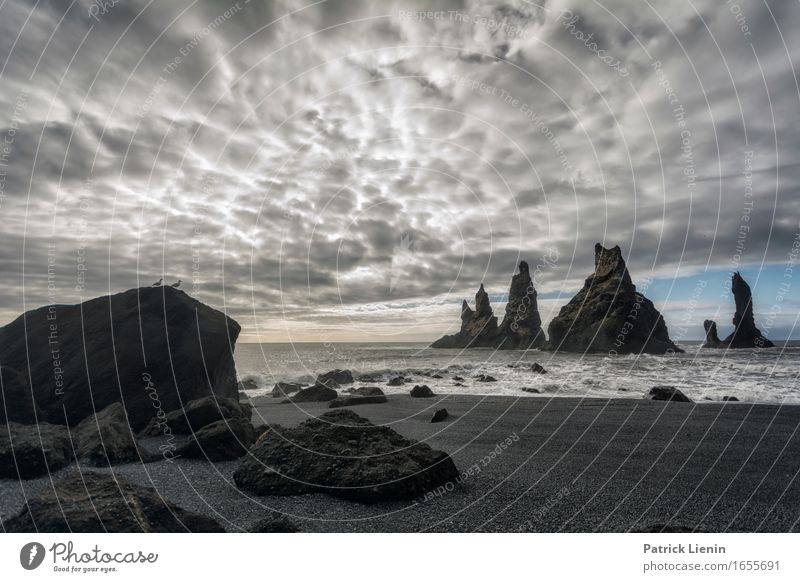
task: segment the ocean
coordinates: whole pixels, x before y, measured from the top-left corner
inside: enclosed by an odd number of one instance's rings
[[[312,383],[317,374],[337,368],[353,370],[354,376],[369,373],[373,378],[358,382],[354,386],[380,386],[387,394],[408,392],[414,384],[426,384],[437,393],[484,395],[640,398],[654,385],[674,385],[695,401],[720,400],[725,396],[735,396],[739,401],[800,404],[798,373],[800,369],[800,341],[791,341],[770,349],[717,350],[700,348],[700,342],[687,342],[679,345],[686,353],[667,356],[645,355],[622,355],[554,353],[536,350],[522,351],[498,351],[490,349],[453,350],[431,349],[424,343],[301,343],[237,344],[235,358],[240,380],[254,380],[258,388],[248,392],[253,396],[269,393],[276,381],[295,381]],[[400,375],[411,378],[412,383],[393,388],[385,384],[392,378]],[[540,363],[548,374],[535,374],[530,371],[532,363]],[[497,382],[481,382],[474,376],[486,374],[496,378]],[[540,394],[527,393],[523,388],[535,388]],[[453,376],[464,378],[457,387]]]

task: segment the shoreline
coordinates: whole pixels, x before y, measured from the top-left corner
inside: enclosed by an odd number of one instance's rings
[[[185,459],[113,466],[114,472],[136,483],[155,487],[164,498],[219,520],[228,531],[244,531],[274,511],[287,515],[304,531],[319,532],[628,531],[667,525],[701,531],[800,531],[800,482],[793,478],[800,470],[800,406],[733,402],[684,403],[626,399],[440,395],[430,399],[390,394],[387,403],[353,406],[351,411],[450,454],[462,475],[458,483],[414,501],[369,505],[336,498],[320,493],[288,497],[249,495],[235,488],[231,476],[239,461],[219,463]],[[329,410],[327,403],[284,404],[282,399],[254,398],[253,424],[291,426]],[[19,482],[0,479],[1,519],[16,513],[25,500]],[[50,485],[49,477],[21,482],[27,496]],[[430,423],[434,411],[445,406],[453,418],[443,423]]]

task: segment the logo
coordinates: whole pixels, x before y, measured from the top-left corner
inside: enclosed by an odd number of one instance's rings
[[[20,552],[20,562],[23,568],[27,570],[33,570],[42,564],[46,553],[44,546],[42,544],[35,542],[30,542],[23,546]]]

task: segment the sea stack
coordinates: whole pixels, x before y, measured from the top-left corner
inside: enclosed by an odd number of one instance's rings
[[[774,347],[773,343],[765,337],[755,325],[752,302],[752,293],[750,288],[739,272],[735,272],[732,277],[732,290],[734,297],[736,309],[733,319],[734,330],[725,340],[720,340],[717,335],[717,327],[715,322],[711,320],[704,321],[704,327],[706,331],[706,340],[703,347],[720,348],[759,348]]]
[[[512,277],[503,323],[498,326],[496,317],[493,313],[488,296],[482,283],[476,295],[476,307],[474,312],[465,300],[462,305],[461,326],[459,333],[442,337],[431,345],[435,348],[452,348],[489,347],[501,349],[525,349],[541,347],[545,342],[544,332],[541,328],[541,319],[538,311],[537,296],[530,274],[528,264],[522,260],[519,265],[519,272]]]
[[[669,338],[668,330],[663,318],[652,302],[635,289],[618,245],[608,250],[598,243],[595,247],[595,272],[587,278],[582,288],[551,322],[548,329],[549,349],[556,351],[581,352],[638,353],[662,354],[669,352],[683,352]]]

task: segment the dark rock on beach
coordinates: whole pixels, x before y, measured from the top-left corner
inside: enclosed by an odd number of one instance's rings
[[[435,395],[431,389],[426,385],[415,385],[413,389],[410,392],[410,396],[416,398],[421,398],[434,397]]]
[[[519,270],[512,278],[504,319],[500,326],[490,304],[489,297],[482,283],[475,297],[475,310],[472,310],[466,300],[462,302],[460,331],[456,334],[444,336],[433,343],[432,348],[465,348],[490,347],[504,349],[524,349],[540,347],[546,342],[538,310],[537,295],[530,276],[529,267],[525,261],[520,261]]]
[[[320,375],[316,378],[316,383],[336,389],[343,385],[355,383],[351,370],[344,370],[336,369]]]
[[[309,402],[325,402],[333,400],[338,396],[337,391],[324,385],[316,384],[298,392],[293,396],[289,398],[289,401],[296,403]]]
[[[390,379],[387,383],[387,385],[390,386],[394,387],[403,385],[409,381],[407,378],[400,376]]]
[[[74,471],[52,488],[45,489],[43,493],[28,501],[20,513],[3,524],[8,533],[68,533],[91,532],[126,533],[151,532],[224,532],[223,528],[212,518],[187,511],[163,499],[157,491],[151,488],[134,485],[121,478],[115,478],[110,474],[87,471],[81,472]]]
[[[653,386],[644,398],[652,400],[668,401],[689,403],[694,402],[678,389],[672,386]]]
[[[90,465],[101,466],[112,464],[134,462],[141,459],[134,434],[127,421],[123,405],[118,402],[110,405],[95,414],[84,419],[72,432],[73,439],[77,443],[76,452],[78,459]]]
[[[193,434],[188,441],[177,449],[176,455],[191,458],[207,459],[215,462],[235,459],[243,456],[256,440],[255,430],[250,421],[243,418],[230,418],[214,422],[202,428]]]
[[[152,418],[148,425],[141,431],[140,436],[145,437],[152,437],[159,436],[165,433],[165,424],[171,434],[190,434],[210,424],[224,419],[241,418],[249,420],[252,412],[251,404],[228,398],[210,396],[187,402],[184,408],[173,411],[165,415],[158,415]]]
[[[295,495],[314,492],[324,492],[331,495],[368,503],[412,499],[420,496],[440,485],[456,479],[459,474],[450,456],[425,444],[407,439],[388,427],[375,425],[349,410],[336,410],[324,414],[317,419],[307,420],[295,428],[280,430],[281,438],[267,438],[253,448],[234,473],[234,481],[242,490],[259,495]]]
[[[131,425],[138,430],[145,426],[159,408],[167,412],[180,408],[181,404],[211,394],[235,399],[239,397],[232,350],[241,328],[234,320],[173,287],[166,286],[134,289],[114,295],[96,298],[77,305],[50,305],[29,311],[0,329],[0,362],[16,370],[30,371],[30,380],[36,404],[47,413],[49,421],[77,425],[81,420],[115,402],[123,402]]]
[[[58,470],[68,465],[73,460],[73,450],[68,431],[65,426],[42,423],[35,425],[26,425],[12,422],[5,425],[0,425],[0,478],[20,479],[32,479]]]
[[[583,287],[549,324],[549,349],[572,352],[652,353],[682,352],[669,338],[667,327],[660,313],[650,300],[636,290],[618,246],[607,250],[598,243],[595,247],[595,272],[586,279]]]
[[[259,520],[248,528],[249,533],[298,533],[302,531],[300,527],[295,522],[289,518],[274,511],[270,516]]]
[[[494,382],[498,381],[493,376],[485,374],[482,374],[475,377],[476,378],[478,382],[487,383]]]
[[[277,382],[274,386],[271,395],[274,398],[279,397],[283,397],[288,396],[301,390],[305,386],[299,383],[283,382]]]
[[[752,291],[747,283],[737,271],[732,277],[732,291],[734,298],[736,310],[733,319],[734,331],[722,341],[717,335],[717,327],[715,322],[710,320],[703,321],[706,334],[706,340],[703,347],[716,348],[765,348],[774,347],[773,343],[764,336],[755,323],[753,312]]]
[[[449,413],[444,407],[435,411],[430,423],[437,423],[442,422],[449,418]]]
[[[729,396],[725,395],[727,396],[723,396],[722,400],[726,402],[737,402],[740,400],[735,396]]]
[[[345,390],[346,393],[351,394],[357,396],[381,396],[385,394],[382,389],[378,387],[374,386],[364,386],[366,387],[353,388]]]
[[[548,372],[547,371],[544,367],[537,363],[534,363],[531,368],[532,373],[542,374],[546,374]]]

